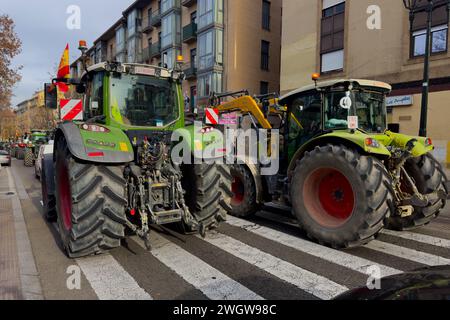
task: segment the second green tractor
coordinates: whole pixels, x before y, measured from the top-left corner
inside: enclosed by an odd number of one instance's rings
[[[249,162],[248,157],[239,159],[241,163],[233,165],[232,173],[234,180],[230,214],[240,217],[248,217],[259,211],[264,204],[271,203],[290,207],[300,226],[310,238],[322,244],[337,248],[344,248],[364,245],[374,238],[384,227],[400,231],[413,229],[428,224],[436,218],[447,202],[447,179],[441,165],[430,153],[434,148],[430,138],[409,136],[389,131],[387,122],[386,96],[391,90],[391,85],[377,81],[345,79],[318,83],[293,91],[278,99],[267,97],[250,97],[245,94],[229,102],[219,101],[227,95],[214,96],[213,103],[221,112],[241,111],[242,115],[250,118],[250,125],[259,129],[278,129],[280,137],[277,155],[280,169],[278,173],[261,176],[264,165]],[[267,144],[256,141],[260,149]]]

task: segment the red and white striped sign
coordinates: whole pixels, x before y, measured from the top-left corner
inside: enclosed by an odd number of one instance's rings
[[[206,124],[215,125],[217,125],[219,122],[219,109],[207,108],[205,110],[206,120]]]
[[[83,120],[83,107],[82,100],[72,99],[61,99],[60,102],[60,107],[61,119],[64,121],[66,121]]]

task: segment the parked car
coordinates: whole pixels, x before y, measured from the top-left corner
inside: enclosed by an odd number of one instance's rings
[[[3,166],[11,166],[11,157],[8,151],[2,150],[0,150],[0,165]]]
[[[36,178],[40,180],[42,171],[42,161],[45,155],[52,154],[53,154],[53,147],[54,141],[52,140],[45,144],[40,146],[38,154],[35,163],[35,174]]]

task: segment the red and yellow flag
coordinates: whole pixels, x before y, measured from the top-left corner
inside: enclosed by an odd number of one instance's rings
[[[62,56],[61,59],[58,69],[57,78],[64,78],[69,79],[70,77],[69,55],[69,45],[67,44]],[[67,92],[68,90],[68,86],[64,83],[57,83],[58,89],[62,92]]]

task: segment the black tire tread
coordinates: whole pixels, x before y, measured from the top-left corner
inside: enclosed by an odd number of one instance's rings
[[[320,228],[305,222],[304,214],[293,205],[294,212],[299,220],[301,226],[306,232],[309,238],[324,245],[339,249],[363,246],[375,238],[380,231],[384,228],[385,221],[391,214],[391,209],[389,205],[393,200],[393,194],[387,186],[392,184],[389,175],[384,166],[379,160],[373,157],[359,154],[356,150],[350,149],[342,145],[328,145],[326,146],[318,146],[310,152],[307,152],[297,165],[293,176],[292,185],[302,183],[302,181],[296,181],[303,168],[314,163],[319,159],[326,157],[332,162],[341,159],[351,165],[358,174],[360,180],[364,184],[366,192],[364,204],[364,212],[362,216],[362,221],[359,225],[355,225],[350,228],[334,233],[326,232]],[[298,189],[291,187],[291,199],[295,198],[294,192]]]

